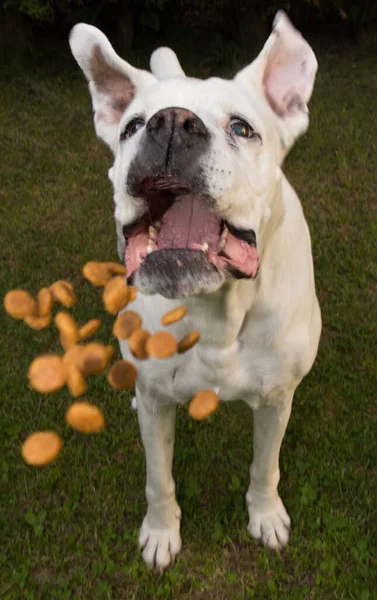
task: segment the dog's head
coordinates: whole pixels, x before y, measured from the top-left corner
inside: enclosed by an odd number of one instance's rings
[[[126,265],[138,288],[145,293],[159,293],[171,299],[215,291],[229,278],[255,278],[258,270],[257,242],[273,213],[281,182],[281,165],[284,157],[296,138],[307,130],[308,122],[307,104],[312,92],[317,65],[313,51],[283,13],[278,13],[272,33],[257,59],[230,80],[217,79],[199,80],[186,77],[174,53],[165,47],[154,52],[151,61],[152,73],[134,68],[117,55],[106,37],[96,28],[83,24],[75,25],[70,37],[71,50],[88,79],[93,104],[96,133],[112,148],[116,161],[109,173],[114,186],[115,219],[124,236]]]

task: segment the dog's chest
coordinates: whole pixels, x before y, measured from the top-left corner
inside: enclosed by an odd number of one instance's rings
[[[215,311],[195,313],[189,305],[187,317],[168,328],[179,339],[195,328],[204,333],[204,341],[185,353],[166,360],[151,359],[144,361],[136,361],[139,374],[138,383],[145,394],[158,404],[172,403],[187,403],[200,389],[212,389],[218,393],[221,401],[243,399],[256,407],[263,402],[271,402],[280,401],[283,389],[287,387],[286,380],[292,378],[292,366],[285,353],[278,348],[264,346],[260,341],[256,343],[250,335],[240,334],[230,341],[233,326],[240,332],[244,315],[237,316],[237,310],[232,315],[231,323],[223,321]],[[132,308],[143,316],[143,327],[152,332],[161,329],[161,318],[165,312],[178,304],[173,301],[168,301],[155,296],[150,297],[140,295]],[[130,358],[127,342],[123,342],[120,347],[125,358]]]

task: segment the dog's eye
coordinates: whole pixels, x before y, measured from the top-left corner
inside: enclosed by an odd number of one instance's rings
[[[126,140],[133,136],[134,135],[145,125],[145,121],[141,118],[139,117],[132,120],[128,123],[120,137],[120,141]]]
[[[234,134],[239,137],[247,138],[251,138],[258,134],[256,133],[250,125],[241,119],[237,118],[230,119],[229,127]]]

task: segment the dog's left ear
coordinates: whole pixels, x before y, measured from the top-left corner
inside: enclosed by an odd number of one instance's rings
[[[93,105],[96,134],[105,141],[115,153],[118,142],[118,125],[126,109],[138,91],[152,84],[156,81],[155,77],[149,72],[135,68],[118,56],[105,35],[95,27],[81,23],[75,26],[71,31],[69,41],[72,53],[88,80]]]
[[[311,96],[318,64],[314,52],[299,32],[295,29],[286,15],[283,11],[279,11],[274,19],[273,31],[258,57],[248,66],[236,75],[236,79],[249,86],[257,87],[263,94],[272,109],[283,125],[281,132],[285,148],[289,149],[297,137],[303,134],[307,130],[309,121],[307,104]]]

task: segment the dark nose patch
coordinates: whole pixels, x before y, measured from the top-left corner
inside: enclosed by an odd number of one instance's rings
[[[204,123],[199,117],[187,109],[175,107],[168,107],[157,112],[148,121],[141,141],[139,150],[129,169],[127,180],[127,187],[131,195],[140,188],[140,181],[148,177],[152,178],[162,174],[167,175],[176,179],[193,192],[201,192],[204,186],[200,176],[202,171],[200,163],[203,155],[209,147],[210,135]]]

